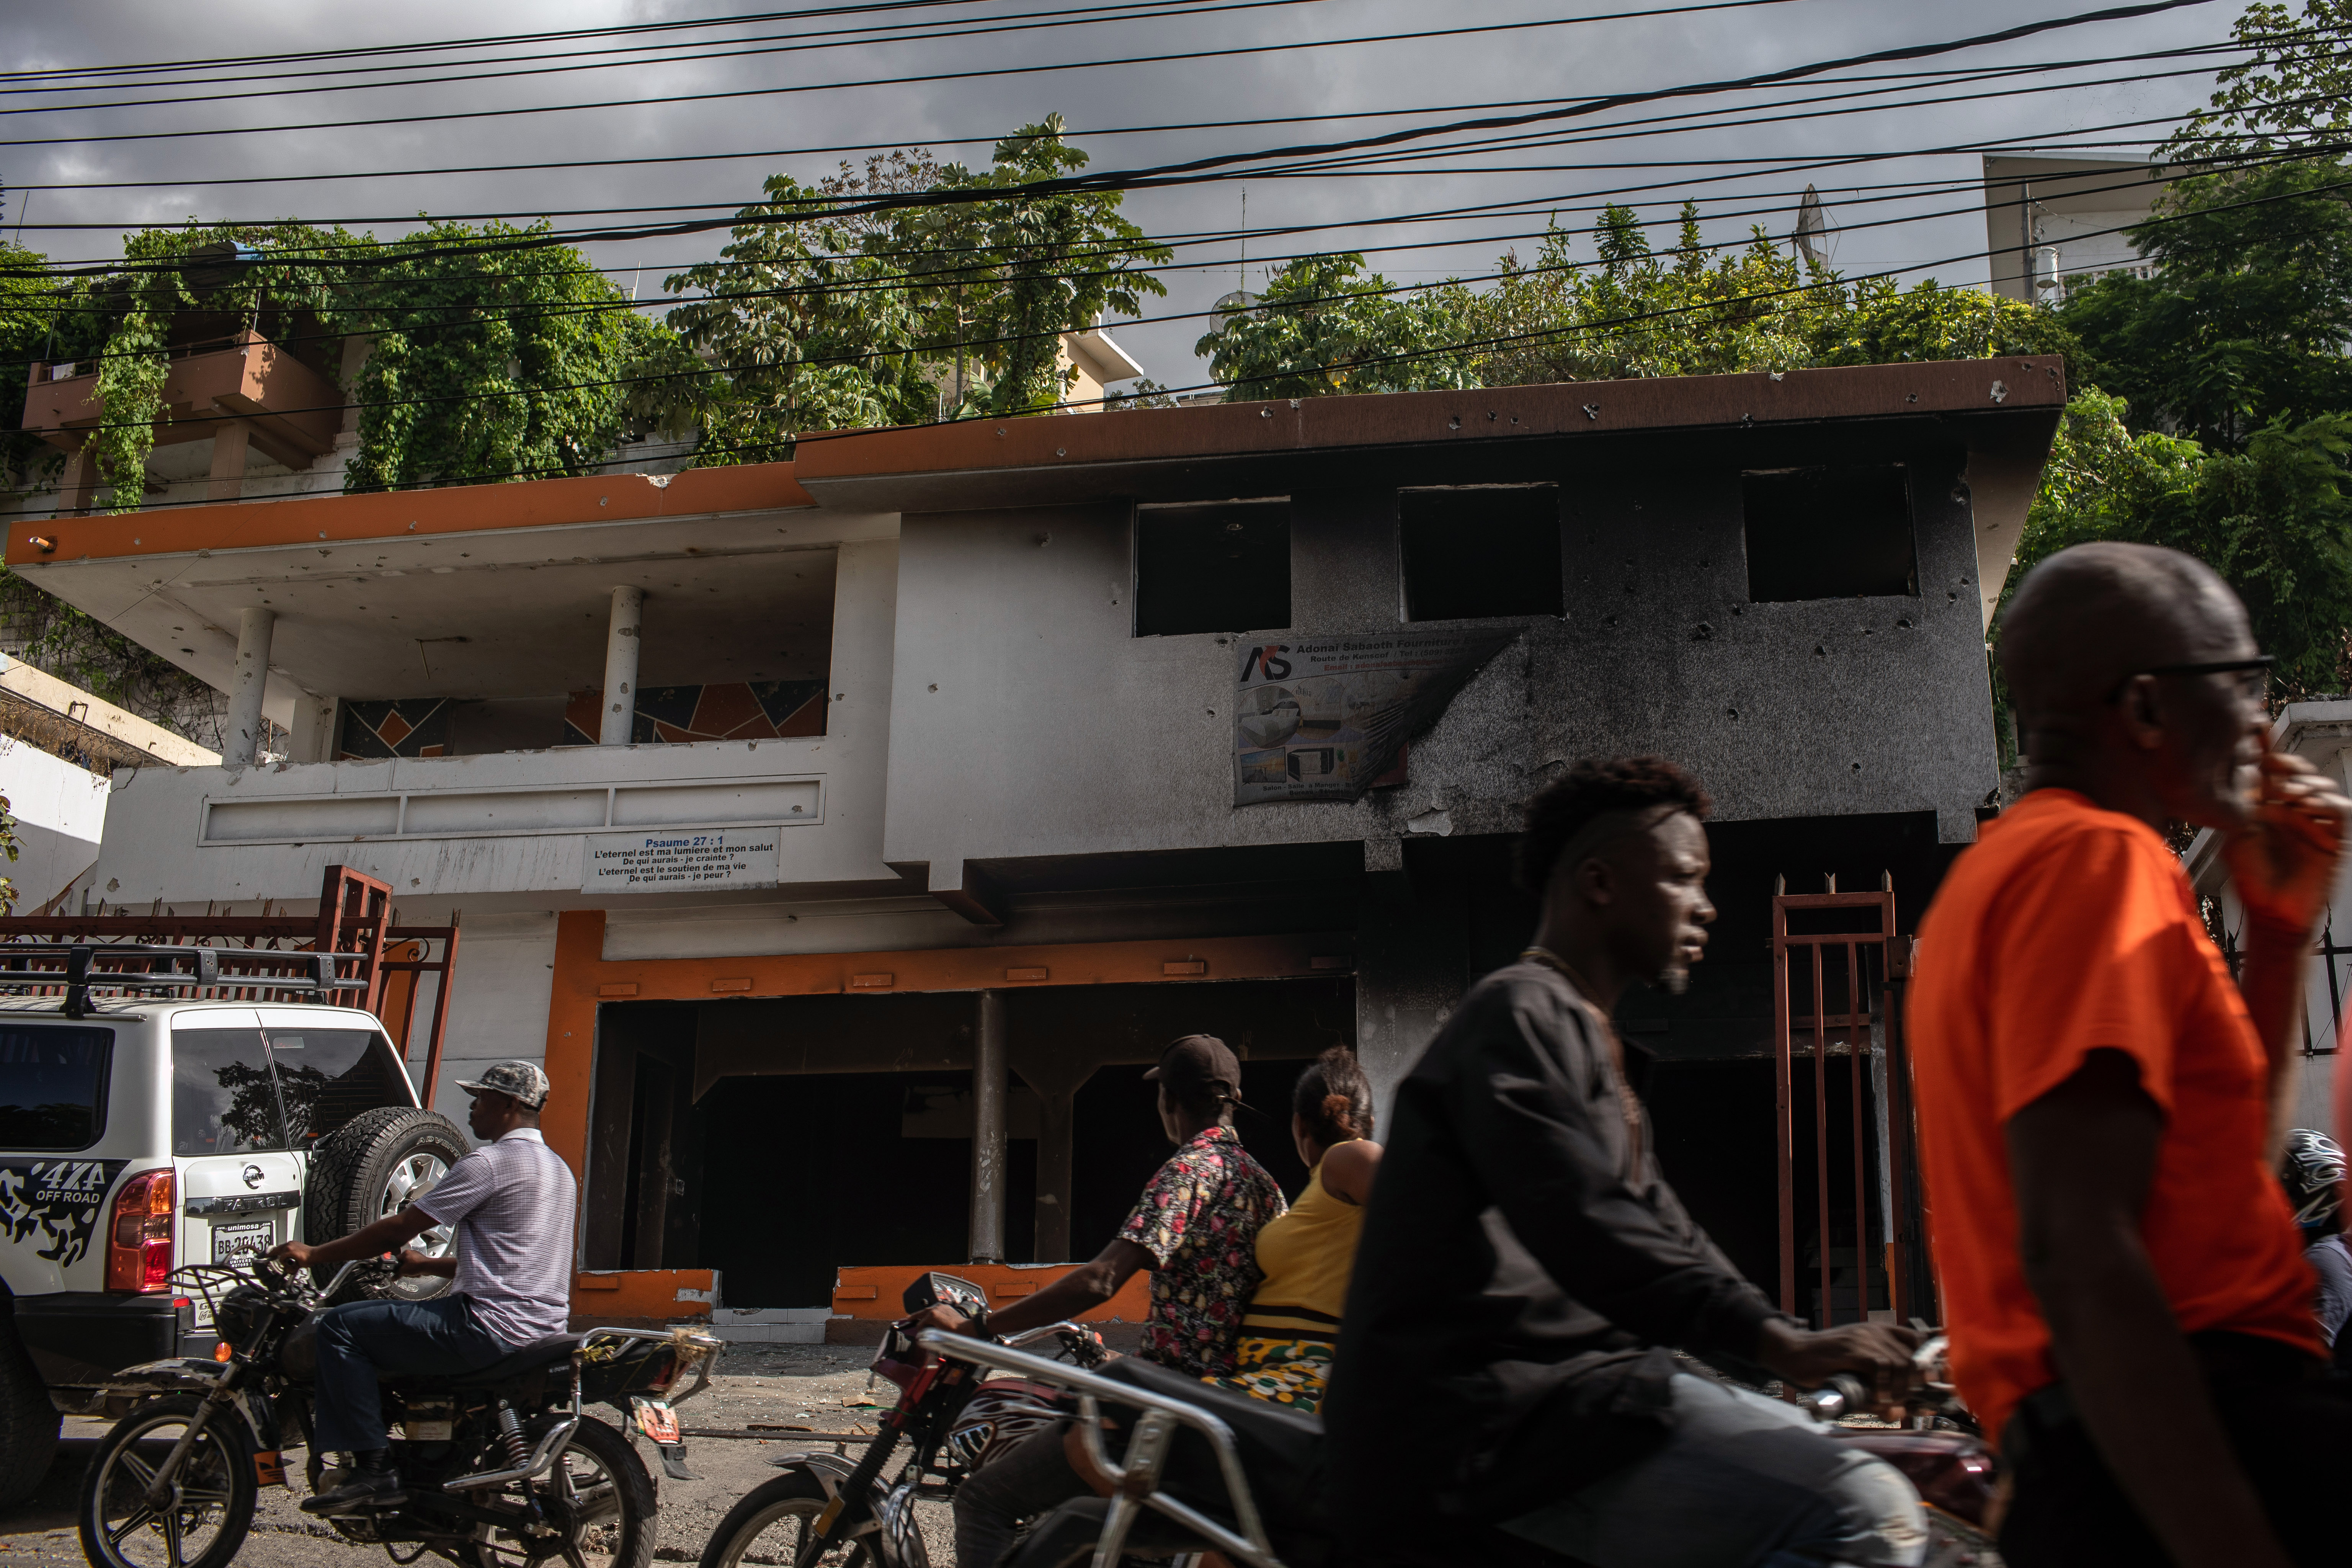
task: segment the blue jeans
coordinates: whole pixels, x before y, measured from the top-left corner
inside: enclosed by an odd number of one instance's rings
[[[377,1300],[334,1307],[317,1317],[318,1363],[314,1447],[320,1453],[370,1451],[388,1447],[388,1436],[377,1381],[379,1373],[399,1375],[448,1375],[478,1370],[507,1356],[510,1348],[476,1323],[467,1299],[453,1294],[425,1301]]]
[[[1509,1532],[1600,1568],[1818,1568],[1824,1563],[1865,1568],[1916,1568],[1929,1542],[1922,1506],[1908,1480],[1885,1462],[1823,1435],[1805,1414],[1785,1404],[1684,1373],[1671,1379],[1674,1434],[1657,1451],[1554,1503],[1505,1523]]]

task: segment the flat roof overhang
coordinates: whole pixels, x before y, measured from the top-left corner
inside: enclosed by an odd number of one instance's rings
[[[1957,426],[1969,444],[2045,448],[2066,394],[2062,361],[2053,357],[2011,357],[1698,377],[1659,378],[1127,410],[1100,416],[962,421],[950,425],[803,437],[795,449],[794,477],[820,506],[864,510],[924,512],[1285,493],[1307,484],[1362,483],[1367,458],[1381,453],[1433,473],[1490,464],[1500,449],[1571,447],[1596,439],[1709,431],[1757,433],[1892,421]]]
[[[232,683],[239,610],[265,606],[274,611],[271,709],[294,700],[292,687],[343,697],[545,697],[595,685],[601,679],[612,587],[629,583],[645,588],[643,680],[654,682],[794,679],[826,668],[835,545],[896,534],[896,518],[816,510],[785,463],[688,471],[676,476],[627,475],[229,504],[12,524],[5,554],[11,569],[222,690]]]

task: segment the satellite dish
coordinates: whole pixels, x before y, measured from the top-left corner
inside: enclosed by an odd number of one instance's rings
[[[1800,253],[1809,265],[1819,267],[1827,265],[1829,258],[1828,238],[1831,231],[1826,220],[1825,210],[1815,187],[1809,183],[1801,199],[1793,237]]]
[[[1215,300],[1213,306],[1213,311],[1218,319],[1217,324],[1222,327],[1226,321],[1236,315],[1254,313],[1260,301],[1260,296],[1243,290],[1234,290],[1226,293]]]

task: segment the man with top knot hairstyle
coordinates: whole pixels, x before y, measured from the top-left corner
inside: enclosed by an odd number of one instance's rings
[[[1630,985],[1681,990],[1708,940],[1706,792],[1672,762],[1648,757],[1580,763],[1530,803],[1519,878],[1542,899],[1540,922],[1526,952],[1475,986],[1397,1090],[1388,1142],[1367,1210],[1325,1401],[1335,1515],[1348,1536],[1349,1563],[1453,1564],[1486,1559],[1474,1537],[1489,1525],[1597,1568],[1763,1568],[1919,1564],[1928,1542],[1916,1493],[1893,1468],[1822,1436],[1796,1407],[1730,1387],[1675,1357],[1675,1350],[1809,1385],[1853,1371],[1888,1394],[1907,1373],[1915,1333],[1874,1322],[1811,1332],[1781,1314],[1692,1221],[1661,1172],[1645,1111],[1628,1082],[1611,1015]]]

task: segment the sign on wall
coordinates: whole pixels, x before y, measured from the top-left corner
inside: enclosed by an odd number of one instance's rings
[[[1433,722],[1462,687],[1517,633],[1509,629],[1394,633],[1243,647],[1236,690],[1234,805],[1281,801],[1356,801],[1395,764],[1408,738]]]
[[[636,833],[591,835],[586,837],[582,884],[583,893],[617,893],[776,887],[780,879],[780,827],[769,826],[702,830],[659,830]]]

